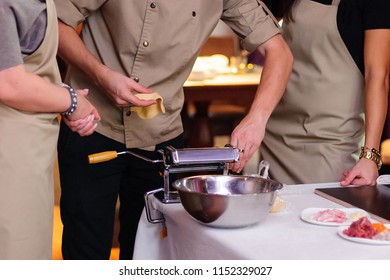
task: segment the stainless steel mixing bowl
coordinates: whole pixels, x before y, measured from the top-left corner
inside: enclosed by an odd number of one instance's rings
[[[202,176],[195,176],[183,178],[173,182],[173,186],[178,192],[183,206],[188,213],[194,218],[201,223],[210,226],[222,228],[234,228],[243,227],[256,224],[266,218],[273,204],[276,197],[276,191],[284,187],[281,183],[271,180],[258,177],[226,175],[206,175]]]

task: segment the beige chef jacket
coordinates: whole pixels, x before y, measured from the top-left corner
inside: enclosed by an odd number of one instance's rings
[[[98,109],[102,119],[96,131],[115,140],[126,144],[128,148],[146,148],[171,139],[183,132],[180,114],[184,100],[183,85],[190,73],[200,49],[214,29],[220,18],[226,23],[242,38],[242,47],[251,52],[258,46],[280,32],[278,24],[267,12],[260,1],[252,0],[193,0],[189,1],[177,0],[157,0],[153,1],[143,0],[131,1],[123,0],[55,0],[59,19],[70,26],[76,27],[80,22],[85,22],[81,35],[88,49],[105,65],[136,80],[143,86],[153,89],[163,97],[166,112],[148,120],[141,119],[127,108],[123,109],[114,106],[102,90],[94,85],[88,77],[76,69],[70,67],[67,80],[74,88],[90,88],[89,99]]]

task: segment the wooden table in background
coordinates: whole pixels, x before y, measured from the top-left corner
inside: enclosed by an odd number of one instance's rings
[[[210,124],[209,113],[209,107],[212,101],[221,101],[227,104],[245,106],[247,112],[254,98],[260,79],[261,71],[256,72],[241,74],[226,74],[220,75],[214,78],[200,81],[192,81],[188,80],[184,85],[184,90],[186,106],[192,103],[195,107],[195,114],[189,120],[184,120],[184,124],[188,121],[188,126],[184,129],[188,129],[187,134],[188,136],[187,147],[213,147],[213,136]],[[187,107],[184,107],[184,112],[187,112]],[[184,113],[183,118],[187,117]]]

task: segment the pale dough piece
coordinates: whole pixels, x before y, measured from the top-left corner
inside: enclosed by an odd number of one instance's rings
[[[136,113],[139,117],[146,120],[146,119],[150,119],[156,116],[161,113],[165,113],[165,108],[163,104],[163,99],[159,93],[155,92],[148,94],[134,94],[140,99],[145,100],[149,100],[153,99],[156,100],[156,103],[146,107],[141,107],[135,106],[130,108],[131,111]]]
[[[280,212],[285,209],[287,205],[286,206],[286,201],[285,201],[278,196],[275,199],[274,203],[270,211],[271,213],[275,213]]]

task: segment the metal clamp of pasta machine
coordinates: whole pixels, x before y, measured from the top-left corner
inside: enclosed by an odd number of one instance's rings
[[[239,149],[229,146],[221,148],[203,148],[177,149],[170,147],[160,151],[163,157],[164,168],[163,173],[164,183],[162,188],[145,193],[145,209],[147,218],[150,223],[161,223],[165,220],[162,213],[154,208],[150,197],[154,196],[160,200],[163,204],[176,203],[181,202],[177,191],[170,190],[170,174],[180,173],[201,172],[221,172],[226,176],[228,173],[228,163],[238,162],[239,158]],[[162,198],[157,195],[163,191],[164,196]]]

